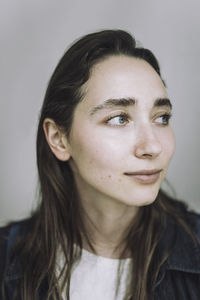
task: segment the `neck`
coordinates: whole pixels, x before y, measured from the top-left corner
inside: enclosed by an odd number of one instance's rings
[[[130,254],[127,250],[122,256],[122,253],[125,247],[125,239],[127,231],[135,216],[139,208],[122,205],[119,205],[115,203],[115,205],[108,205],[108,202],[106,202],[106,210],[103,204],[103,200],[101,200],[101,206],[92,205],[86,201],[82,201],[83,205],[84,214],[83,219],[87,233],[89,237],[96,254],[102,256],[113,258],[125,258],[130,256]],[[83,247],[89,251],[92,251],[88,244],[83,237]]]

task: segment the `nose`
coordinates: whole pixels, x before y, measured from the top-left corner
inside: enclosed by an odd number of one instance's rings
[[[134,155],[139,158],[148,159],[153,159],[159,156],[162,151],[162,147],[161,142],[158,135],[156,133],[154,128],[149,123],[148,125],[144,125],[139,128],[138,128],[134,150]]]

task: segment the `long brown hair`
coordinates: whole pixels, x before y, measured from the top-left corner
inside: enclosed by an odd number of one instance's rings
[[[38,299],[41,288],[45,286],[46,299],[61,300],[61,294],[65,283],[67,300],[69,300],[70,282],[73,264],[81,257],[82,237],[87,241],[89,246],[93,249],[93,247],[82,220],[81,208],[77,193],[73,175],[68,163],[59,161],[52,153],[47,143],[43,129],[44,118],[51,118],[68,136],[73,122],[73,114],[76,106],[83,98],[81,87],[89,78],[92,66],[110,55],[126,55],[147,61],[161,77],[159,65],[156,58],[150,50],[141,47],[137,47],[135,39],[127,32],[120,30],[105,30],[94,33],[85,36],[73,44],[64,55],[58,64],[49,82],[41,112],[37,135],[37,161],[41,199],[37,209],[29,220],[27,230],[16,243],[14,252],[19,258],[23,273],[19,286],[22,300],[33,300]],[[177,220],[187,229],[186,223],[171,199],[160,191],[155,202],[151,205],[140,208],[139,213],[130,226],[126,238],[126,247],[132,254],[134,261],[133,271],[130,275],[132,280],[130,292],[132,299],[143,300],[150,299],[160,268],[169,254],[170,245],[162,256],[158,250],[158,244],[165,228],[168,214]],[[65,260],[60,276],[56,276],[56,260],[58,249],[63,253]],[[63,286],[59,283],[62,275]],[[73,247],[76,243],[78,248]]]

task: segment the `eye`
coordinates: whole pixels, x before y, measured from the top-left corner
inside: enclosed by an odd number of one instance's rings
[[[162,115],[157,118],[156,119],[156,123],[158,123],[162,125],[167,126],[169,123],[170,117],[171,119],[171,114],[167,113]]]
[[[121,126],[125,125],[129,122],[128,117],[126,114],[121,114],[111,117],[107,120],[106,119],[106,123],[112,126]]]

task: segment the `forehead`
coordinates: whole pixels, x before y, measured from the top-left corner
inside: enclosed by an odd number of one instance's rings
[[[110,98],[132,98],[137,99],[141,101],[151,102],[158,98],[166,97],[167,93],[163,83],[160,77],[153,68],[153,67],[144,60],[131,57],[123,56],[112,56],[100,62],[95,65],[94,66],[91,71],[90,77],[88,81],[83,88],[85,96],[83,102],[85,102],[89,105],[97,104]]]

